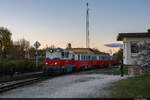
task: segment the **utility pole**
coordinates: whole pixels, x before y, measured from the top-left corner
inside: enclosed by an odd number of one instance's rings
[[[89,14],[88,1],[86,4],[87,8],[86,15],[86,48],[90,48],[90,44],[89,33]]]

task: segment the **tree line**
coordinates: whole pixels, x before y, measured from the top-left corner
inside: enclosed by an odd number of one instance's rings
[[[11,37],[12,35],[12,33],[7,28],[1,27],[0,28],[0,58],[3,59],[19,60],[20,59],[34,59],[35,57],[35,51],[36,51],[34,47],[32,46],[30,46],[30,42],[27,40],[23,38],[19,40],[15,41],[13,41]],[[45,47],[44,49],[40,49],[39,52],[39,58],[44,58],[45,56]]]

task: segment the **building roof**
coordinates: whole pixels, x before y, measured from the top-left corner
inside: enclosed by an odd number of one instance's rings
[[[67,48],[68,51],[71,51],[75,53],[79,53],[92,54],[106,54],[95,49],[87,48]]]
[[[140,33],[139,32],[135,33],[119,33],[117,37],[117,41],[122,41],[124,37],[150,37],[150,29],[148,29],[148,32],[144,32]]]

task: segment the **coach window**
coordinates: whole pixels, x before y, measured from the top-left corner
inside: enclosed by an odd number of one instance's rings
[[[66,58],[66,52],[64,52],[64,58]]]
[[[104,57],[104,61],[106,61],[106,57]]]
[[[106,59],[106,55],[104,58],[105,62],[107,58]]]
[[[66,52],[66,58],[70,57],[69,56],[69,52]]]
[[[81,56],[82,61],[83,60],[83,56]]]
[[[90,56],[88,56],[89,61],[90,60]]]
[[[107,61],[107,57],[105,56],[104,60],[105,58],[105,61]]]
[[[78,55],[78,60],[80,60],[80,55]]]
[[[108,57],[106,57],[106,61],[108,61]]]
[[[72,56],[73,60],[75,59],[75,55]]]
[[[64,58],[64,52],[61,53],[62,58]]]
[[[104,55],[102,58],[103,62],[105,59]]]

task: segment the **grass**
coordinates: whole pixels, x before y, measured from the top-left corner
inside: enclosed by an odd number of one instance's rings
[[[110,97],[115,98],[150,98],[150,75],[144,75],[146,76],[142,76],[130,77],[126,79],[121,80],[118,82],[113,83],[112,85],[104,89],[111,91]]]
[[[88,74],[101,74],[114,75],[120,75],[121,73],[119,68],[114,67],[112,68],[102,68],[94,70],[87,72],[85,73]],[[127,75],[128,73],[128,68],[126,66],[124,69],[124,75]]]

